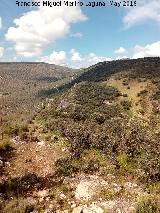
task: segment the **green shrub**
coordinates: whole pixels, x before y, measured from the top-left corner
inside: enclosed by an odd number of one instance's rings
[[[119,163],[120,169],[123,171],[129,172],[133,171],[134,167],[134,166],[131,162],[131,160],[127,154],[123,152],[119,154],[117,158],[117,159]]]
[[[5,139],[1,141],[0,142],[0,151],[8,151],[12,149],[12,147],[11,143],[9,139]]]
[[[148,182],[149,181],[156,182],[160,181],[160,162],[159,153],[155,153],[149,152],[151,153],[145,153],[143,157],[142,158],[141,160],[140,158],[140,166],[143,171],[144,171],[144,175],[143,178],[146,178]]]
[[[160,90],[158,91],[153,95],[153,99],[155,100],[159,100],[160,98]]]
[[[138,97],[145,96],[149,93],[148,92],[146,89],[141,91],[137,94]]]
[[[160,211],[160,207],[158,207],[158,204],[152,199],[148,197],[143,197],[138,203],[136,207],[136,209],[135,213],[159,213]]]
[[[127,79],[124,79],[123,81],[123,85],[126,86],[128,86],[129,83]]]
[[[122,107],[123,105],[124,110],[130,110],[130,109],[132,106],[132,102],[127,100],[122,100],[121,103]]]
[[[98,114],[98,113],[94,116],[96,121],[98,124],[103,124],[106,119],[105,115],[101,114]]]
[[[74,158],[70,157],[62,159],[60,159],[56,161],[57,173],[58,176],[71,176],[71,175],[76,173],[81,172],[89,174],[92,174],[98,171],[99,171],[100,167],[107,166],[107,162],[101,152],[95,149],[90,149],[88,150],[84,150],[82,154],[81,154],[79,158]]]
[[[28,126],[27,125],[21,126],[15,125],[13,125],[9,127],[9,132],[8,130],[9,135],[14,136],[20,135],[21,136],[27,132],[29,132]]]
[[[3,209],[3,213],[25,213],[30,212],[34,210],[34,206],[28,203],[22,198],[13,198],[15,199],[11,200],[7,203],[5,205]]]
[[[71,176],[72,174],[72,173],[76,172],[76,171],[71,162],[72,162],[70,158],[62,158],[64,159],[59,159],[57,160],[55,165],[56,165],[57,170],[56,172],[57,176]]]

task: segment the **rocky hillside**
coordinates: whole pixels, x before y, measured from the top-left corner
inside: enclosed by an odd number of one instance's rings
[[[70,82],[56,88],[43,89],[39,95],[49,95],[45,101],[42,110],[26,125],[9,126],[6,130],[6,136],[0,145],[1,167],[2,175],[0,180],[0,191],[1,211],[5,213],[12,212],[42,212],[49,213],[53,212],[60,213],[103,213],[107,212],[112,213],[159,213],[160,189],[160,147],[159,143],[160,135],[160,58],[144,58],[146,59],[128,60],[123,60],[108,62],[103,62],[88,68],[78,77]]]

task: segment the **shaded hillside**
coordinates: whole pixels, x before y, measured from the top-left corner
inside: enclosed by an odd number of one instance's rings
[[[50,89],[64,84],[70,81],[75,74],[75,70],[67,68],[49,64],[43,63],[0,63],[0,104],[1,110],[3,107],[3,112],[11,116],[16,113],[20,114],[21,113],[27,113],[29,117],[29,113],[33,114],[34,109],[38,104],[41,100],[38,96],[39,91],[43,89]]]
[[[156,80],[157,76],[159,79],[160,67],[160,59],[159,57],[155,57],[151,58],[147,57],[149,58],[136,59],[132,59],[132,60],[128,59],[112,61],[108,62],[101,62],[97,64],[83,70],[81,75],[74,80],[67,84],[58,87],[58,91],[65,91],[65,90],[70,88],[75,84],[79,83],[83,81],[87,81],[91,82],[91,81],[95,82],[100,81],[104,81],[108,79],[112,75],[120,73],[120,75],[126,73],[128,75],[127,73],[130,73],[130,78],[139,78],[137,77],[143,78],[154,79],[156,84]],[[57,93],[57,89],[51,88],[53,89],[46,90],[44,89],[39,92],[39,97],[44,96],[53,95]]]
[[[141,77],[150,78],[155,77],[159,77],[160,67],[160,58],[158,57],[151,58],[147,57],[149,58],[135,59],[131,59],[133,60],[127,59],[119,60],[107,62],[101,62],[86,69],[86,72],[83,74],[78,78],[77,78],[75,82],[88,81],[100,81],[105,80],[112,75],[116,73],[119,73],[127,71],[127,72],[131,72],[130,75],[133,78]]]

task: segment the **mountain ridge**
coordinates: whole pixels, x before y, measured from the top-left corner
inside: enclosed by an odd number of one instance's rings
[[[146,69],[147,73],[149,71],[150,74],[154,74],[155,69],[159,66],[160,61],[160,57],[145,57],[147,58],[133,59],[126,59],[120,60],[108,61],[100,62],[87,68],[83,69],[83,70],[82,74],[67,84],[59,87],[57,87],[59,91],[65,91],[65,89],[68,89],[72,87],[73,85],[82,81],[100,81],[104,79],[102,78],[107,78],[108,75],[108,77],[112,74],[116,74],[116,72],[126,71],[124,70],[127,69],[128,69],[134,73],[133,67],[134,68],[136,69],[136,66],[139,66],[139,62],[142,63],[141,68],[138,69],[143,69],[145,64],[150,68],[151,68],[150,63],[152,63],[153,69],[150,70]],[[50,95],[57,93],[57,90],[53,89],[49,90],[44,90],[40,91],[39,95],[41,96]],[[156,76],[159,75],[160,70],[158,68],[155,73]],[[141,75],[136,71],[138,70],[135,70],[135,74]],[[143,71],[142,74],[143,76]],[[122,68],[121,66],[122,64]]]

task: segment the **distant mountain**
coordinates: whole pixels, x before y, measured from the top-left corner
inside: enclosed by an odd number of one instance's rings
[[[40,90],[55,88],[66,83],[71,81],[76,74],[77,76],[77,71],[72,69],[55,65],[43,63],[2,63],[1,61],[0,66],[0,106],[4,113],[10,116],[14,115],[16,113],[20,114],[31,113],[31,115],[34,110],[34,106],[40,102],[42,97],[37,97]]]

